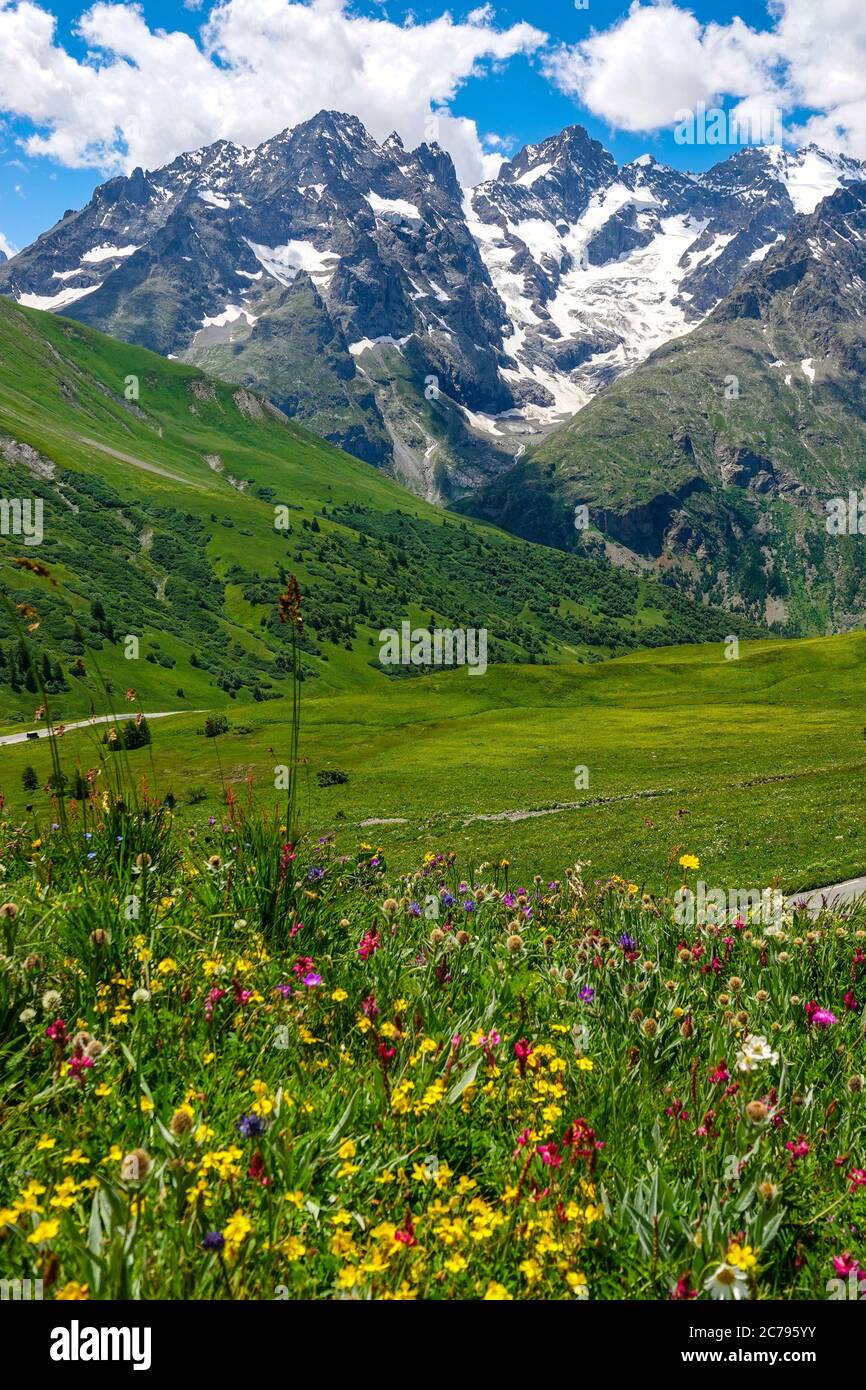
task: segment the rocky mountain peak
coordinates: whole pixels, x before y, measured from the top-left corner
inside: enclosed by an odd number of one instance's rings
[[[783,317],[789,329],[796,330],[803,351],[811,345],[823,358],[833,353],[847,357],[856,334],[852,330],[866,317],[866,181],[844,184],[818,204],[813,213],[795,216],[784,239],[762,261],[747,272],[736,289],[710,318],[721,323],[739,318],[759,318],[771,325]]]
[[[864,171],[856,161],[818,149],[746,148],[699,175],[670,168],[648,153],[621,167],[579,124],[518,150],[494,178],[463,191],[449,154],[432,141],[409,151],[395,132],[380,144],[350,113],[326,109],[250,149],[225,140],[180,155],[164,168],[111,179],[89,201],[0,268],[0,291],[29,305],[73,315],[99,328],[269,392],[277,404],[360,456],[394,469],[412,486],[434,497],[464,491],[511,459],[523,440],[553,428],[663,343],[689,331],[784,241],[793,220]]]

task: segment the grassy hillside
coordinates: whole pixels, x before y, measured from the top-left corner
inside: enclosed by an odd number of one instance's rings
[[[128,753],[133,777],[175,800],[182,824],[222,814],[226,790],[271,804],[276,767],[288,761],[290,660],[276,609],[288,572],[299,574],[306,622],[303,651],[302,812],[309,833],[334,833],[340,851],[379,841],[396,864],[410,865],[429,849],[454,849],[464,863],[511,858],[516,872],[561,872],[563,863],[581,856],[598,871],[662,884],[674,845],[699,854],[709,883],[763,885],[777,873],[792,891],[860,871],[866,856],[857,791],[866,754],[862,733],[864,636],[805,643],[742,641],[738,659],[726,659],[728,633],[755,630],[659,584],[441,513],[361,464],[267,411],[256,397],[81,327],[2,302],[0,306],[0,426],[4,495],[45,497],[45,538],[40,547],[2,538],[2,582],[27,609],[18,613],[47,684],[54,718],[68,722],[108,710],[189,711],[151,724],[153,745]],[[394,678],[378,666],[378,631],[407,618],[417,624],[489,626],[491,665],[482,679],[462,671]],[[0,790],[13,817],[50,812],[48,744],[0,746]],[[3,733],[30,727],[38,697],[18,659],[19,642],[7,625],[2,651]],[[68,777],[107,765],[103,727],[67,731],[59,746]],[[202,738],[203,711],[225,711],[230,728],[218,739]],[[14,566],[19,555],[46,564],[59,585]],[[274,530],[274,502],[290,507],[291,533]],[[140,636],[139,660],[123,657],[128,634]],[[124,399],[129,376],[138,379],[139,401]],[[36,773],[36,789],[22,785],[28,766]]]
[[[415,625],[489,629],[489,661],[588,661],[634,648],[727,634],[730,618],[696,606],[664,586],[621,575],[600,564],[524,543],[488,526],[455,519],[411,496],[381,474],[288,422],[253,394],[65,320],[0,301],[0,495],[44,500],[44,541],[28,548],[16,535],[0,536],[0,578],[15,603],[39,608],[32,643],[58,719],[84,715],[104,701],[92,660],[80,667],[87,646],[116,694],[134,685],[148,710],[216,707],[236,698],[258,702],[286,694],[286,658],[276,605],[288,573],[297,573],[305,596],[304,676],[331,690],[387,688],[391,678],[377,667],[379,631],[408,619]],[[10,728],[32,719],[36,683],[5,618],[0,633],[1,718]],[[58,589],[13,566],[20,554],[49,566]],[[139,637],[139,659],[125,658],[127,635]],[[287,508],[289,530],[275,528],[275,507]]]

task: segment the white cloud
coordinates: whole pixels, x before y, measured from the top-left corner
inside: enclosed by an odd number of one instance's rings
[[[800,141],[811,140],[830,148],[840,149],[859,158],[866,158],[866,9],[861,0],[822,0],[817,6],[808,0],[783,0],[778,25],[780,41],[789,65],[788,80],[793,102],[814,112],[792,134]]]
[[[16,254],[17,249],[5,236],[1,231],[0,233],[0,251],[6,256],[10,258]]]
[[[634,0],[624,20],[571,46],[560,45],[546,52],[543,69],[554,84],[615,128],[649,132],[672,125],[677,110],[729,98],[741,103],[743,111],[769,110],[773,105],[796,117],[788,136],[795,141],[810,140],[866,158],[866,5],[860,0],[773,0],[769,8],[773,27],[758,31],[737,18],[726,24],[701,24],[691,12],[666,0],[647,3]]]
[[[32,0],[0,0],[0,109],[32,122],[38,130],[24,144],[30,154],[49,155],[65,165],[128,171],[137,165],[155,169],[179,153],[222,138],[252,145],[327,108],[353,112],[379,140],[396,128],[408,146],[430,137],[431,110],[437,109],[441,144],[451,152],[463,180],[470,183],[490,173],[491,155],[485,154],[474,122],[444,110],[467,79],[517,55],[537,52],[547,37],[527,22],[497,30],[488,5],[456,23],[447,13],[429,22],[399,24],[350,14],[345,0],[224,0],[211,10],[198,42],[185,33],[150,29],[138,5],[97,3],[79,20],[79,34],[89,50],[81,62],[57,41],[54,16]]]
[[[758,34],[736,18],[729,26],[701,25],[692,14],[669,3],[642,4],[635,0],[625,18],[611,28],[594,34],[572,47],[561,45],[544,58],[544,70],[560,89],[582,101],[588,109],[617,128],[638,132],[670,126],[678,109],[693,108],[699,100],[711,104],[723,94],[743,97],[773,89],[771,68],[776,52],[772,36]]]

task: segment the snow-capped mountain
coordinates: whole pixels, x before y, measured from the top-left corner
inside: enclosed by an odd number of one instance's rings
[[[594,399],[565,426],[548,434],[536,450],[460,503],[460,509],[545,544],[597,555],[641,573],[655,571],[692,598],[731,609],[790,635],[862,626],[866,603],[866,563],[861,546],[851,539],[849,508],[866,481],[866,181],[850,181],[793,219],[784,238],[744,272],[733,289],[693,332],[670,341]],[[813,181],[808,159],[794,166],[795,175]],[[587,527],[575,529],[575,506],[586,507]],[[839,533],[828,522],[842,510],[847,518]],[[812,203],[816,190],[811,186],[801,196]]]
[[[353,116],[326,111],[252,150],[223,142],[179,157],[161,170],[114,179],[97,189],[92,199],[0,268],[0,291],[27,305],[62,312],[118,336],[265,390],[280,407],[359,456],[389,468],[415,489],[432,497],[467,491],[510,463],[521,441],[564,421],[608,382],[705,317],[751,265],[782,237],[796,211],[809,210],[843,181],[864,176],[860,164],[810,148],[795,154],[772,148],[745,149],[699,177],[672,170],[646,155],[623,168],[578,125],[518,153],[493,180],[467,192],[459,187],[450,157],[433,143],[408,152],[395,134],[379,145]]]
[[[442,394],[475,410],[496,413],[513,405],[511,392],[498,370],[505,316],[462,215],[461,194],[449,156],[429,145],[407,153],[396,135],[379,146],[355,117],[326,113],[251,150],[223,142],[180,157],[164,169],[109,181],[80,213],[71,213],[0,272],[0,290],[33,307],[59,311],[165,354],[189,358],[232,378],[265,387],[280,406],[360,456],[382,464],[393,457],[394,445],[360,359],[377,344],[391,347],[421,386],[433,375]]]
[[[504,345],[514,363],[502,372],[527,403],[525,413],[549,426],[557,416],[575,413],[606,383],[700,321],[731,288],[749,265],[761,260],[784,235],[795,212],[809,212],[843,182],[864,177],[860,163],[810,147],[791,155],[778,147],[759,147],[741,151],[700,176],[665,168],[647,154],[620,169],[598,143],[575,127],[523,151],[492,180],[473,190],[466,214],[494,285],[506,305],[511,328]]]

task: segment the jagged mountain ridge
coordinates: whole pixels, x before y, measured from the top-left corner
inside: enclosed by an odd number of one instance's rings
[[[670,169],[646,154],[619,170],[604,148],[577,127],[523,151],[490,183],[481,185],[472,195],[473,228],[494,283],[508,305],[514,332],[505,342],[518,367],[504,374],[528,393],[536,386],[537,419],[576,412],[603,387],[666,341],[686,331],[708,314],[751,264],[760,260],[785,233],[796,212],[811,212],[819,199],[846,180],[864,176],[861,164],[844,156],[826,155],[813,146],[792,155],[774,147],[744,149],[699,176]],[[591,172],[591,177],[574,178],[573,167]]]
[[[567,427],[553,433],[528,457],[464,504],[471,511],[528,537],[576,551],[600,553],[639,572],[657,572],[689,594],[795,633],[844,629],[862,623],[866,610],[866,561],[862,534],[828,531],[828,504],[862,487],[866,473],[866,181],[842,187],[791,223],[785,238],[752,266],[710,316],[692,332],[668,343],[587,406]],[[574,524],[578,505],[587,507],[590,525],[584,530]]]
[[[62,312],[118,336],[267,392],[279,407],[358,456],[385,467],[427,497],[446,498],[471,491],[510,466],[518,446],[569,417],[610,381],[709,312],[749,265],[783,235],[796,210],[861,172],[856,162],[810,149],[793,156],[772,148],[743,150],[701,176],[680,173],[645,156],[622,169],[579,125],[519,152],[494,179],[467,193],[459,187],[450,157],[434,144],[406,152],[396,135],[379,145],[353,116],[325,112],[251,150],[223,142],[183,155],[161,170],[113,179],[0,270],[0,290],[27,305]]]

